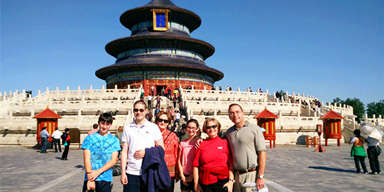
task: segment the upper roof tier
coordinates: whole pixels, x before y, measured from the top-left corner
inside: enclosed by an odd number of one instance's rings
[[[201,54],[204,60],[214,54],[215,49],[212,45],[204,41],[196,39],[183,37],[179,36],[159,35],[153,35],[149,36],[145,35],[136,35],[138,36],[133,36],[125,38],[118,39],[111,42],[107,44],[105,48],[108,53],[113,56],[117,58],[119,54],[126,50],[129,50],[137,48],[176,48],[186,50],[191,50]]]
[[[174,4],[169,0],[153,0],[144,6],[132,9],[125,12],[120,16],[120,20],[121,24],[131,30],[134,25],[142,22],[149,21],[153,19],[153,14],[151,10],[154,9],[166,9],[170,10],[168,17],[169,17],[169,21],[176,22],[187,26],[190,32],[194,31],[195,29],[199,27],[201,23],[201,19],[198,15],[193,12],[179,7]]]

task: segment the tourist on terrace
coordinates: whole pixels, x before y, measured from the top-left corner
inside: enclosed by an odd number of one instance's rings
[[[164,147],[165,149],[165,155],[164,157],[166,165],[168,169],[171,180],[171,185],[168,189],[162,190],[158,190],[158,192],[173,192],[174,190],[174,185],[176,177],[176,169],[178,154],[179,145],[179,141],[177,135],[173,132],[168,129],[169,124],[171,121],[171,117],[165,112],[162,112],[162,111],[157,114],[156,119],[156,123],[159,128],[162,135]]]
[[[47,150],[48,139],[50,136],[46,129],[46,127],[42,127],[42,129],[40,133],[41,143],[40,153],[47,153],[46,148]]]
[[[154,96],[155,88],[154,86],[151,86],[151,95]]]
[[[208,138],[200,143],[200,147],[196,149],[195,156],[193,162],[193,167],[194,189],[197,192],[203,191],[206,192],[216,192],[225,191],[224,187],[230,192],[232,192],[234,177],[232,170],[232,164],[231,159],[232,159],[228,145],[227,140],[223,139],[218,136],[221,126],[219,122],[214,118],[208,118],[204,123],[203,127],[203,131],[208,134]]]
[[[351,139],[350,143],[354,145],[353,146],[351,150],[351,155],[354,159],[356,169],[356,173],[362,173],[366,174],[368,173],[365,162],[365,157],[367,156],[364,147],[364,139],[360,134],[360,130],[357,129],[353,132],[355,136]],[[364,172],[361,172],[359,163],[361,164],[363,171]]]
[[[125,126],[124,129],[122,139],[121,164],[121,170],[122,172],[120,180],[123,185],[123,192],[137,192],[144,191],[147,187],[144,183],[141,177],[142,173],[141,166],[142,168],[143,159],[145,156],[147,148],[151,148],[155,146],[159,146],[163,147],[163,141],[161,133],[157,125],[149,121],[145,118],[145,114],[149,112],[148,111],[146,104],[143,100],[139,100],[134,103],[133,109],[135,120],[131,123]]]
[[[61,144],[60,139],[62,135],[62,133],[57,127],[56,129],[52,134],[53,139],[53,143],[55,147],[55,152],[62,152],[61,148]]]
[[[242,107],[238,104],[230,104],[228,111],[230,119],[235,125],[228,129],[225,135],[228,139],[230,148],[232,153],[233,161],[233,165],[235,177],[235,191],[240,192],[238,191],[245,192],[246,188],[241,185],[247,183],[256,183],[256,187],[260,189],[264,188],[264,173],[266,162],[266,149],[264,137],[258,125],[252,124],[245,120],[244,113]]]
[[[381,149],[379,146],[380,145],[380,141],[371,137],[369,137],[366,139],[368,147],[367,150],[369,162],[371,170],[370,174],[380,174],[381,170],[380,171],[379,155],[380,155],[382,150]]]
[[[160,108],[161,104],[161,100],[162,100],[160,96],[157,96],[156,99],[156,108]]]
[[[181,126],[180,125],[181,114],[177,109],[175,112],[175,128],[177,123],[177,127]]]
[[[92,131],[91,129],[88,133],[88,135],[90,135],[94,133],[98,132],[99,129],[97,128],[99,127],[97,123],[94,123],[92,127]]]
[[[147,98],[148,106],[149,109],[152,109],[152,97],[150,94]]]
[[[190,192],[194,191],[193,174],[193,168],[192,164],[193,164],[194,153],[196,148],[195,147],[197,140],[199,140],[200,132],[199,124],[197,120],[193,119],[189,119],[191,120],[188,120],[186,126],[186,131],[188,136],[189,137],[184,140],[180,142],[180,148],[178,156],[178,171],[180,178],[180,184],[181,192]]]
[[[95,133],[87,136],[84,140],[81,147],[83,149],[84,165],[85,172],[83,188],[83,192],[89,191],[104,192],[111,192],[112,188],[112,184],[111,184],[113,180],[112,173],[113,172],[112,167],[117,163],[118,159],[118,151],[120,151],[120,144],[118,139],[114,136],[109,133],[113,120],[111,113],[104,113],[99,116],[98,123],[99,130]]]
[[[174,95],[172,96],[173,108],[176,108],[177,100],[177,99],[176,95]]]
[[[65,147],[64,151],[62,155],[61,160],[67,160],[68,153],[69,151],[69,147],[71,142],[70,131],[68,128],[65,128],[64,134],[63,134],[61,138],[62,138],[62,142]]]

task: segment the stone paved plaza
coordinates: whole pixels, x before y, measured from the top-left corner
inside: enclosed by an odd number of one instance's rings
[[[315,149],[302,146],[297,146],[279,145],[274,149],[268,151],[267,158],[266,182],[271,186],[272,191],[277,191],[278,188],[288,191],[316,191],[320,192],[327,191],[382,191],[384,188],[384,174],[378,175],[365,175],[355,174],[354,162],[349,156],[350,145],[343,144],[341,147],[332,146],[326,147],[327,152],[323,153],[319,153],[311,152]],[[47,154],[41,154],[36,150],[29,147],[18,147],[0,147],[0,192],[10,191],[14,192],[27,191],[55,191],[74,192],[81,191],[83,175],[82,166],[82,155],[81,150],[72,149],[69,153],[68,160],[64,161],[58,159],[61,154],[49,151]],[[122,191],[122,186],[119,182],[119,177],[114,177],[114,184],[113,191]],[[382,153],[380,157],[381,169],[384,170],[384,157]],[[177,184],[175,191],[179,191],[179,185]],[[366,159],[367,166],[369,167],[368,160]]]

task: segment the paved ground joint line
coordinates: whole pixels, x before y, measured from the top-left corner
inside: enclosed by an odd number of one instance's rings
[[[293,191],[281,185],[270,180],[265,179],[265,183],[267,184],[267,187],[272,188],[277,191],[280,192],[293,192]]]
[[[57,185],[57,184],[61,183],[72,176],[77,174],[83,170],[84,169],[77,169],[73,171],[56,179],[49,182],[44,185],[41,186],[30,191],[31,192],[40,192],[45,191],[49,189],[51,190],[53,186]]]

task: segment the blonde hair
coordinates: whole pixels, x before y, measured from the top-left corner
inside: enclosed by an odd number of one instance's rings
[[[219,133],[220,131],[221,125],[219,121],[217,119],[213,118],[207,118],[204,122],[203,126],[203,130],[206,134],[207,133],[206,130],[206,129],[208,122],[212,121],[217,125],[218,131]]]

